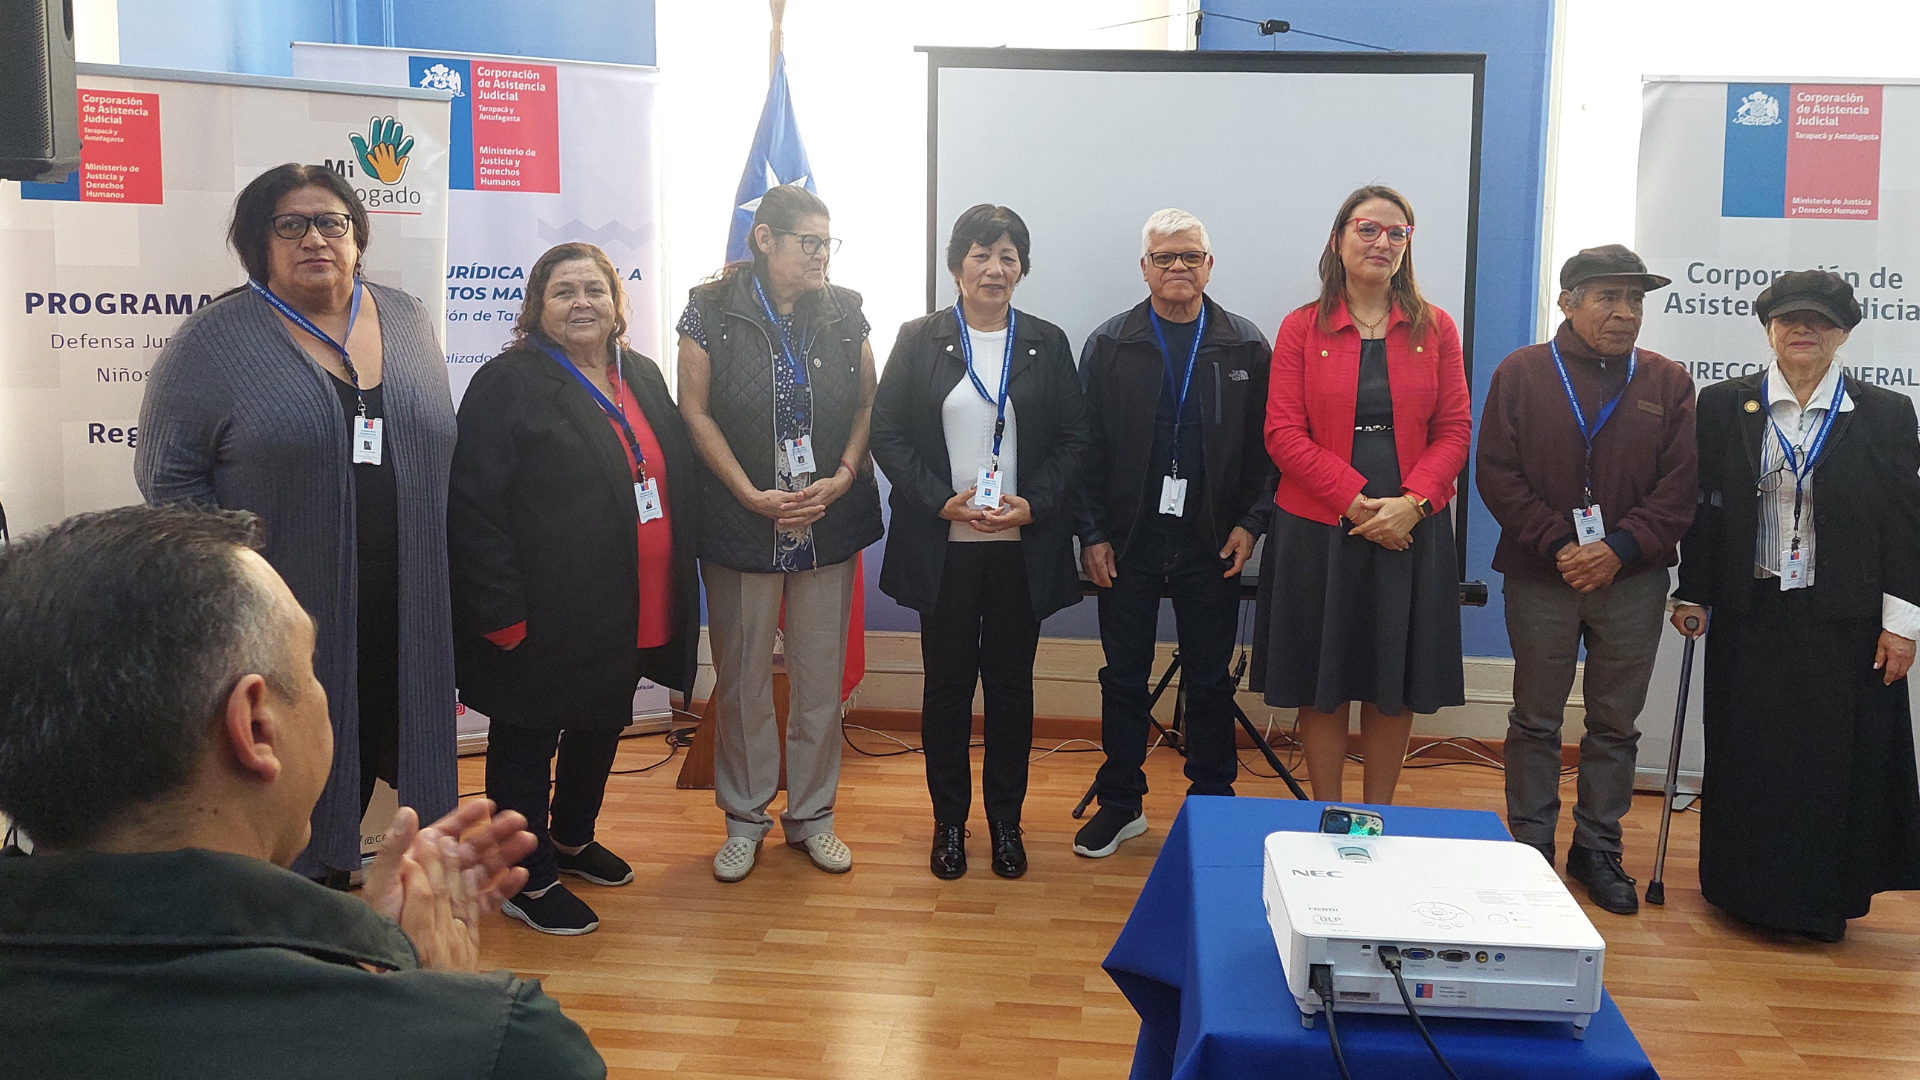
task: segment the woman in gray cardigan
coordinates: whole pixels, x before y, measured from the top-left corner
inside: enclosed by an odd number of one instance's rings
[[[160,356],[147,381],[135,467],[138,484],[149,504],[187,502],[255,512],[266,521],[266,557],[317,623],[316,673],[326,689],[334,732],[334,769],[312,815],[312,838],[295,869],[341,887],[361,856],[361,823],[376,777],[387,779],[424,820],[436,820],[457,803],[455,704],[446,538],[448,476],[457,428],[447,378],[432,322],[418,299],[358,277],[369,228],[367,214],[347,181],[324,167],[285,164],[258,176],[237,198],[229,239],[251,280],[189,317]]]

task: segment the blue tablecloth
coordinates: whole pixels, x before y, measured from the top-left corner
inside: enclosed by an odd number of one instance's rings
[[[1265,799],[1192,796],[1186,799],[1124,929],[1103,965],[1141,1016],[1141,1025],[1131,1075],[1137,1080],[1261,1077],[1337,1078],[1323,1017],[1307,1030],[1290,993],[1261,901],[1264,837],[1275,830],[1315,831],[1323,803]],[[1584,1040],[1575,1040],[1571,1023],[1433,1018],[1426,1023],[1454,1068],[1467,1080],[1658,1078],[1609,995],[1604,997]],[[1354,1080],[1413,1080],[1445,1076],[1406,1016],[1341,1014],[1341,1045]],[[1502,820],[1489,812],[1377,806],[1389,834],[1508,840]]]

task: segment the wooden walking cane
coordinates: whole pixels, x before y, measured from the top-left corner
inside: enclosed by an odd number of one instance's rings
[[[1649,904],[1664,905],[1664,864],[1667,852],[1674,800],[1676,796],[1685,718],[1690,691],[1690,681],[1697,637],[1690,633],[1699,629],[1699,617],[1689,616],[1684,623],[1689,633],[1684,644],[1677,704],[1663,794],[1664,800],[1653,874],[1646,891],[1646,899]]]

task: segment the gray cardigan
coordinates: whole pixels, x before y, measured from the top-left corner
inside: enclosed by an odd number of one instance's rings
[[[298,345],[266,301],[244,289],[207,305],[184,322],[155,363],[146,384],[134,473],[143,495],[150,504],[188,502],[254,512],[265,521],[265,556],[319,626],[315,672],[327,692],[334,733],[334,767],[312,817],[312,839],[296,870],[351,869],[360,866],[359,770],[356,631],[358,578],[355,509],[347,420],[329,375]],[[402,291],[367,283],[378,307],[384,360],[385,444],[394,461],[398,509],[400,629],[399,796],[426,824],[454,808],[457,796],[455,703],[446,535],[448,477],[456,436],[455,415],[441,351],[430,319],[419,301]]]

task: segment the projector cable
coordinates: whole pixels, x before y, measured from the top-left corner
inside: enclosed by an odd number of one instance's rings
[[[1376,954],[1382,964],[1392,975],[1404,1004],[1418,1031],[1425,1043],[1448,1076],[1454,1080],[1460,1080],[1435,1043],[1416,1009],[1402,974],[1402,961],[1400,951],[1397,947],[1384,945],[1379,947]]]
[[[1335,1065],[1342,1080],[1351,1080],[1338,1037],[1335,1017],[1333,979],[1330,965],[1312,965],[1310,972],[1310,988],[1320,997],[1325,1015],[1329,1040]]]

